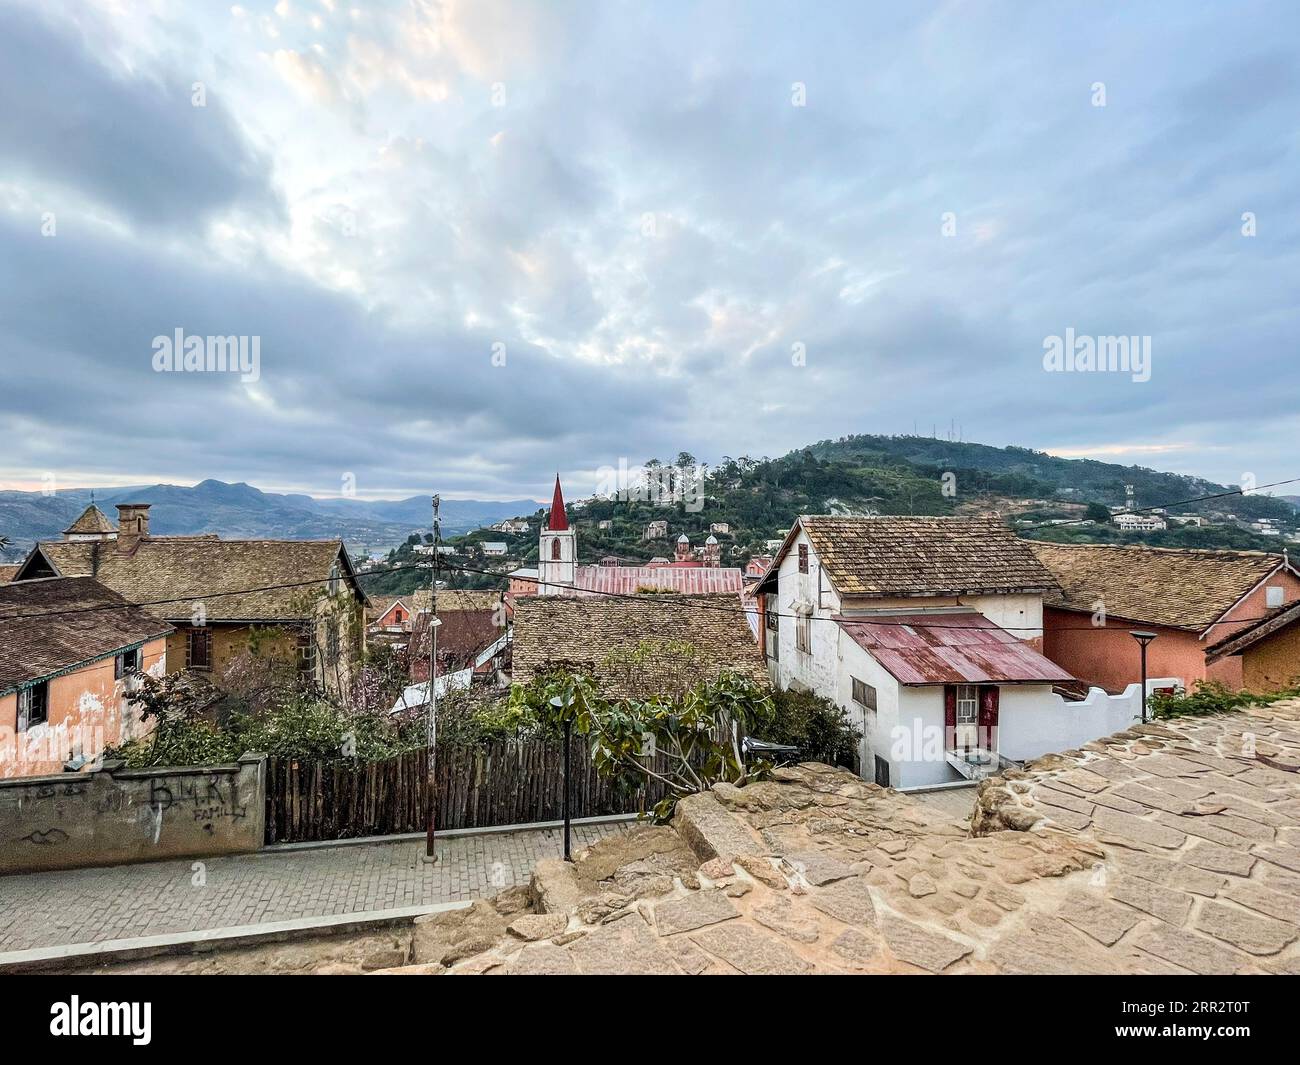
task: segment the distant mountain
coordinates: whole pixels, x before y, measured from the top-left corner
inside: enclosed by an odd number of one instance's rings
[[[419,496],[397,501],[369,501],[350,499],[316,499],[307,495],[267,493],[247,484],[206,480],[191,487],[161,484],[120,488],[70,489],[48,495],[38,492],[0,491],[0,535],[11,539],[10,558],[26,552],[36,540],[56,539],[93,499],[113,521],[116,503],[149,502],[151,529],[156,534],[187,535],[213,531],[227,538],[343,538],[350,547],[381,551],[405,541],[410,534],[428,532],[431,525],[430,497]],[[538,507],[534,500],[489,501],[471,500],[444,500],[441,509],[444,535],[457,535]]]

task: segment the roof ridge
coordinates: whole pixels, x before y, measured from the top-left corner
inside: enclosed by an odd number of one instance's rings
[[[1029,540],[1030,544],[1073,549],[1103,549],[1175,554],[1186,556],[1200,555],[1226,557],[1275,558],[1281,561],[1285,556],[1283,552],[1272,552],[1259,549],[1242,549],[1188,548],[1141,544],[1085,543],[1066,543],[1053,541]]]

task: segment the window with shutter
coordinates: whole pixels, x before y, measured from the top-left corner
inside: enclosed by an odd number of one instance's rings
[[[36,725],[46,722],[48,718],[48,682],[41,682],[19,692],[17,703],[17,731],[22,732]]]

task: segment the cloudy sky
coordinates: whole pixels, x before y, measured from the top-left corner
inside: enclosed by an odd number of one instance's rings
[[[1198,473],[1225,482],[1300,476],[1300,207],[1300,8],[1293,4],[701,3],[280,0],[277,4],[166,0],[0,2],[0,488],[183,482],[212,477],[328,496],[352,473],[360,495],[543,496],[556,468],[580,491],[621,458],[766,454],[853,432],[961,431],[964,438]],[[1150,381],[1122,373],[1046,373],[1043,342],[1067,331],[1151,337]],[[175,333],[260,337],[260,375],[155,372],[153,339]]]

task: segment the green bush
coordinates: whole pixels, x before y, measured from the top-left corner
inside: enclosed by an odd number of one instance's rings
[[[1232,690],[1220,682],[1202,680],[1195,683],[1194,691],[1190,694],[1180,687],[1169,693],[1154,693],[1149,702],[1151,716],[1158,719],[1185,716],[1199,716],[1228,712],[1250,705],[1265,705],[1286,698],[1300,696],[1300,687],[1295,686],[1274,692],[1261,694]]]
[[[828,699],[811,693],[787,690],[775,692],[776,709],[771,722],[756,734],[756,738],[799,747],[801,760],[853,767],[862,733],[851,724],[845,711]]]

